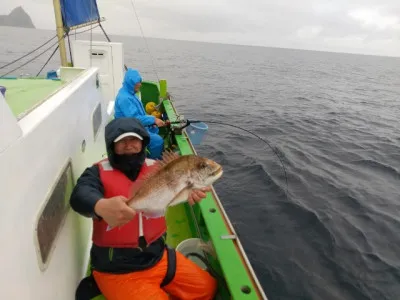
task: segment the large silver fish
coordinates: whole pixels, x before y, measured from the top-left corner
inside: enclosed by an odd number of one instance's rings
[[[134,185],[134,190],[132,195],[127,203],[131,208],[149,218],[155,218],[165,215],[167,207],[176,205],[187,201],[190,193],[193,189],[200,189],[211,185],[222,176],[223,172],[221,165],[210,159],[195,155],[186,155],[180,156],[173,152],[165,152],[162,160],[156,162],[158,166],[155,171],[147,176],[139,187]]]

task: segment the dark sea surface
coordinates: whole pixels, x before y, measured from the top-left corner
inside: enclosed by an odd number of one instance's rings
[[[289,190],[287,199],[285,177],[279,160],[272,150],[256,138],[238,129],[212,124],[202,145],[197,147],[198,153],[213,158],[222,164],[225,170],[224,177],[214,186],[238,233],[251,262],[267,295],[270,300],[309,299],[400,299],[400,68],[400,58],[394,58],[297,50],[147,39],[158,76],[168,80],[169,90],[178,109],[186,118],[221,121],[245,128],[268,140],[280,155],[286,168]],[[0,65],[15,59],[44,42],[55,33],[50,31],[0,27]],[[142,38],[111,36],[112,41],[124,41],[125,61],[128,66],[139,68],[145,80],[157,80],[150,56]],[[25,73],[36,75],[51,51],[12,74]],[[59,58],[57,54],[45,69],[58,68]],[[1,69],[0,75],[13,68]],[[90,38],[84,33],[76,38]]]

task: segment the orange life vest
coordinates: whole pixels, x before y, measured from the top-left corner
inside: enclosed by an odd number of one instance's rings
[[[143,235],[148,245],[162,236],[167,230],[165,217],[147,219],[138,213],[131,221],[120,228],[116,227],[107,231],[108,224],[103,220],[93,220],[93,230],[92,239],[93,243],[100,247],[131,248],[139,247],[139,237]],[[116,196],[123,196],[128,197],[134,182],[129,179],[120,171],[113,168],[107,158],[97,163],[100,173],[100,178],[104,187],[104,198],[110,198]],[[139,179],[149,173],[153,168],[154,160],[150,159],[146,159],[141,169],[137,179]]]

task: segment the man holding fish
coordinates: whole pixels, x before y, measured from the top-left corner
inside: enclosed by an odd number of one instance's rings
[[[193,155],[183,156],[167,153],[161,162],[146,158],[145,147],[149,144],[150,136],[139,120],[132,118],[119,118],[111,121],[105,128],[105,139],[108,157],[85,170],[78,180],[70,199],[71,207],[81,215],[93,218],[93,229],[91,255],[92,277],[103,295],[109,300],[134,299],[169,299],[169,294],[176,299],[214,299],[218,283],[211,275],[181,254],[167,247],[164,240],[166,231],[165,212],[167,207],[187,201],[192,204],[199,201],[205,197],[210,185],[223,175],[221,166],[211,160]]]

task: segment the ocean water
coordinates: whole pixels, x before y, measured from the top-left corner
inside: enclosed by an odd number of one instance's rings
[[[286,181],[280,161],[271,149],[254,137],[240,130],[221,125],[209,124],[209,130],[203,144],[197,147],[198,153],[213,158],[222,164],[225,170],[223,178],[214,186],[238,234],[269,300],[310,299],[400,299],[400,98],[400,58],[369,56],[283,49],[147,39],[152,56],[148,52],[145,42],[142,38],[111,36],[111,40],[125,42],[125,61],[128,66],[138,68],[145,79],[156,80],[157,76],[168,79],[169,89],[178,109],[186,118],[226,122],[252,131],[268,141],[280,155],[286,168],[289,193],[286,198]],[[0,27],[0,41],[3,47],[0,56],[0,66],[26,53],[55,34],[51,31]],[[45,55],[17,70],[14,74],[36,74],[50,55],[50,49]],[[45,69],[58,68],[59,58],[57,54]],[[1,75],[22,63],[0,70]],[[86,33],[75,38],[90,38]]]

